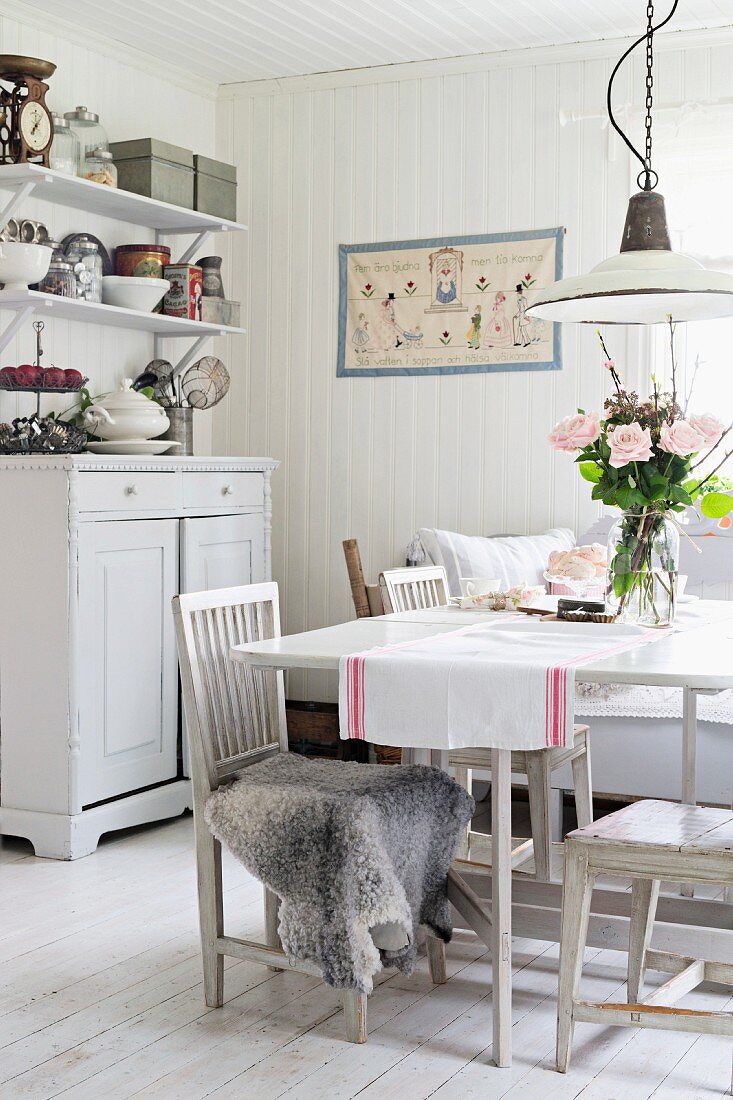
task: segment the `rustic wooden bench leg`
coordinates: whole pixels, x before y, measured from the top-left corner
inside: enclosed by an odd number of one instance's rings
[[[581,828],[593,823],[593,799],[591,765],[589,739],[586,733],[585,752],[571,761],[575,793],[575,802],[578,827]]]
[[[565,864],[560,948],[556,1063],[558,1072],[567,1073],[570,1057],[574,1023],[574,1004],[578,994],[582,969],[583,955],[586,940],[592,893],[592,879],[588,870],[588,856],[569,841],[565,841]]]
[[[535,877],[540,881],[548,882],[551,878],[551,823],[550,816],[551,798],[549,753],[545,750],[526,752],[526,768],[535,868]]]
[[[357,990],[343,990],[343,1006],[346,1025],[347,1041],[361,1045],[367,1041],[367,995]]]
[[[632,1004],[638,1003],[644,981],[646,953],[651,940],[660,886],[660,881],[651,879],[634,879],[632,886],[632,901],[629,934],[628,973],[628,1002]]]

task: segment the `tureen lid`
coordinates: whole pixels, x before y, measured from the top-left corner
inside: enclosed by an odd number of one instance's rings
[[[124,377],[118,390],[105,394],[94,403],[110,411],[130,411],[141,412],[150,411],[163,412],[162,408],[143,394],[133,389],[132,379]]]

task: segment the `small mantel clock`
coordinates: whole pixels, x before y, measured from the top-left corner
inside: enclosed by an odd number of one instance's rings
[[[35,162],[48,168],[50,148],[53,138],[53,126],[50,112],[44,100],[49,86],[44,79],[54,74],[55,64],[41,59],[15,55],[0,55],[0,164]]]

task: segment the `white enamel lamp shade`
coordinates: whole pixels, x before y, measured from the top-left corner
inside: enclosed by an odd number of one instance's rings
[[[733,315],[733,275],[708,270],[691,256],[661,248],[622,252],[598,264],[589,274],[563,279],[542,290],[527,311],[528,315],[547,320],[594,323],[649,324],[665,322],[671,314],[675,321],[703,320]]]

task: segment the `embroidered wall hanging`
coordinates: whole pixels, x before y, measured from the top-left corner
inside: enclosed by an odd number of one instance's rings
[[[563,228],[552,229],[370,244],[340,245],[338,376],[425,375],[562,369],[559,325],[525,316],[536,292],[562,277]]]

